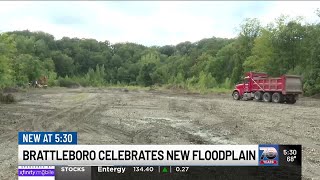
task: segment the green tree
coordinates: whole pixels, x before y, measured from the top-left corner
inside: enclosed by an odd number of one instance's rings
[[[68,55],[61,53],[63,52],[58,51],[54,51],[52,54],[52,58],[55,65],[55,69],[56,69],[58,75],[63,77],[67,75],[73,75],[73,74],[75,67],[73,63],[74,63],[74,60],[70,57]]]
[[[277,73],[277,68],[275,68],[279,66],[275,58],[275,51],[272,43],[273,39],[272,40],[273,35],[271,31],[269,31],[266,29],[262,29],[261,34],[261,36],[257,37],[254,42],[254,46],[252,50],[252,55],[248,57],[247,58],[243,64],[244,70],[246,72],[251,71],[262,72],[266,72],[272,75],[276,75]]]
[[[4,34],[0,34],[0,88],[4,88],[2,87],[13,85],[14,81],[14,72],[12,69],[12,59],[14,58],[16,51],[16,45],[12,36],[11,36],[6,33],[2,33]]]
[[[152,78],[152,75],[155,69],[156,65],[157,64],[151,63],[147,63],[149,64],[143,64],[140,70],[139,74],[137,78],[137,82],[138,81],[140,85],[146,86],[150,86],[154,84],[154,82]]]
[[[250,56],[251,55],[251,51],[254,45],[254,41],[260,34],[261,27],[260,22],[256,19],[245,19],[244,23],[240,25],[241,28],[238,39],[235,42],[236,50],[236,52],[233,56],[234,62],[234,66],[231,77],[231,82],[235,83],[239,82],[244,73],[243,64],[246,58]]]

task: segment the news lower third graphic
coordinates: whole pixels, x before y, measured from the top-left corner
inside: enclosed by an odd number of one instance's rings
[[[178,179],[208,179],[210,177],[219,175],[220,179],[279,179],[283,178],[297,180],[301,180],[301,164],[302,154],[301,145],[287,145],[271,144],[249,145],[82,145],[78,143],[77,132],[19,132],[18,137],[18,172],[19,180],[35,180],[39,179],[46,180],[85,180],[120,179],[165,179],[171,176]]]

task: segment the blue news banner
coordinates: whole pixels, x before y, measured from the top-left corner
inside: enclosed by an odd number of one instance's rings
[[[18,145],[55,145],[64,144],[64,145],[68,144],[73,145],[77,144],[77,132],[19,132],[18,135]]]

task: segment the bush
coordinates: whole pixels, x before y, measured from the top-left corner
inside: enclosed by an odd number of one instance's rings
[[[223,84],[222,83],[220,87],[226,89],[230,89],[231,87],[231,80],[228,78],[226,78]]]
[[[92,86],[92,84],[89,78],[86,77],[88,76],[83,76],[85,77],[73,77],[72,80],[77,83],[84,87]]]
[[[49,73],[48,78],[48,86],[50,86],[50,87],[59,85],[59,81],[57,79],[57,73],[53,72],[49,72],[48,75]]]
[[[206,72],[201,71],[199,77],[198,85],[197,83],[199,89],[204,90],[208,88],[212,88],[217,86],[217,82],[216,81],[209,72],[209,74],[204,73]]]
[[[165,86],[166,89],[177,90],[185,89],[185,86],[181,84],[169,84]]]
[[[67,76],[64,78],[59,77],[58,82],[60,86],[60,87],[75,88],[80,87],[79,83],[76,82]]]
[[[320,68],[312,70],[311,71],[307,73],[306,77],[304,79],[304,85],[303,90],[304,88],[305,95],[309,96],[313,95],[318,94],[320,93]]]
[[[192,78],[188,78],[186,81],[186,86],[188,90],[189,88],[189,90],[194,88],[198,81],[198,77],[197,79],[194,75]]]

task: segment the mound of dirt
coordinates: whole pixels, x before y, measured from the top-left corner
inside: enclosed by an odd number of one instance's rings
[[[11,94],[3,95],[5,94],[0,93],[0,102],[10,104],[8,103],[12,103],[16,102],[16,101],[15,97]]]
[[[3,93],[15,93],[20,91],[20,89],[19,88],[11,87],[6,87],[3,89]]]
[[[82,87],[78,84],[73,84],[68,86],[66,87],[68,88],[73,88],[74,89]]]
[[[316,94],[310,97],[317,99],[320,99],[320,93],[318,94]]]

